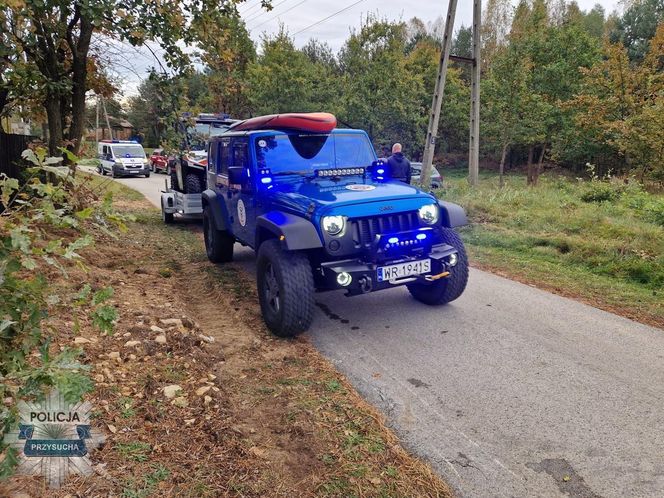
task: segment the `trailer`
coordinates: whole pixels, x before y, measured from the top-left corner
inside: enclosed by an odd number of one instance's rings
[[[165,180],[165,190],[161,190],[161,204],[162,220],[167,224],[171,224],[175,222],[175,215],[191,217],[201,217],[203,212],[202,199],[201,193],[186,194],[172,189],[168,186],[168,182]]]

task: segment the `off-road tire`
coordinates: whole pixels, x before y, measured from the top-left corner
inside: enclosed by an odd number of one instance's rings
[[[161,203],[162,219],[165,224],[173,224],[174,222],[174,213],[167,213],[165,210],[163,199],[162,198]]]
[[[202,193],[203,189],[201,180],[198,175],[193,173],[186,174],[185,183],[185,193],[190,194]]]
[[[463,242],[459,236],[453,229],[447,228],[442,228],[443,234],[443,241],[456,249],[458,253],[458,261],[456,265],[450,269],[450,276],[441,279],[429,284],[423,284],[415,283],[407,285],[408,289],[413,297],[420,302],[430,305],[439,305],[448,303],[460,297],[466,287],[468,279],[468,261],[467,256]]]
[[[203,226],[205,245],[207,256],[210,261],[214,264],[231,262],[233,259],[233,252],[235,240],[233,236],[227,231],[218,230],[215,225],[213,215],[209,206],[204,209],[203,218]]]
[[[280,242],[275,239],[271,239],[261,244],[258,252],[257,265],[257,286],[262,314],[264,320],[270,330],[279,337],[293,337],[307,330],[310,326],[313,319],[314,305],[314,282],[310,262],[306,255],[302,252],[288,251],[282,248]],[[268,280],[276,283],[278,290],[278,303],[276,309],[270,296]]]

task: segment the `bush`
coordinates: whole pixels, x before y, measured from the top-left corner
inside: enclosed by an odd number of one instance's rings
[[[664,227],[664,199],[658,199],[650,202],[645,205],[643,209],[644,217],[646,220]]]
[[[120,224],[123,220],[111,211],[110,198],[99,204],[94,194],[83,182],[74,180],[75,168],[55,166],[62,158],[47,158],[44,149],[24,151],[23,158],[36,166],[28,169],[29,179],[23,184],[0,173],[0,202],[4,208],[0,222],[0,381],[0,399],[7,400],[0,407],[0,478],[9,476],[17,462],[12,449],[1,443],[2,437],[16,422],[17,400],[41,398],[45,389],[56,387],[69,403],[79,401],[84,394],[92,389],[92,382],[86,373],[87,367],[77,361],[81,350],[65,348],[58,350],[51,346],[52,338],[43,323],[50,306],[69,302],[43,275],[43,267],[54,267],[66,276],[66,264],[81,263],[79,251],[92,244],[94,230],[108,231],[109,223]],[[75,307],[86,306],[95,326],[107,333],[111,333],[117,313],[113,307],[105,303],[112,294],[111,287],[93,293],[87,285],[69,304]],[[41,181],[49,177],[55,182]]]
[[[592,181],[587,184],[586,190],[581,195],[581,200],[585,202],[604,202],[606,201],[613,202],[619,199],[624,192],[625,187],[620,185],[616,185],[610,182],[598,181]]]

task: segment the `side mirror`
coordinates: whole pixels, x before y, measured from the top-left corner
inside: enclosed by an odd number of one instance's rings
[[[229,167],[228,170],[229,185],[244,185],[246,179],[245,168],[241,167]]]

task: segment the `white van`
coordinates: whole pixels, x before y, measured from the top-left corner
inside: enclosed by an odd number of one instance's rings
[[[149,163],[142,145],[135,141],[107,140],[98,142],[98,158],[100,161],[98,168],[99,173],[103,175],[110,174],[112,177],[144,175],[147,179],[150,175]]]

